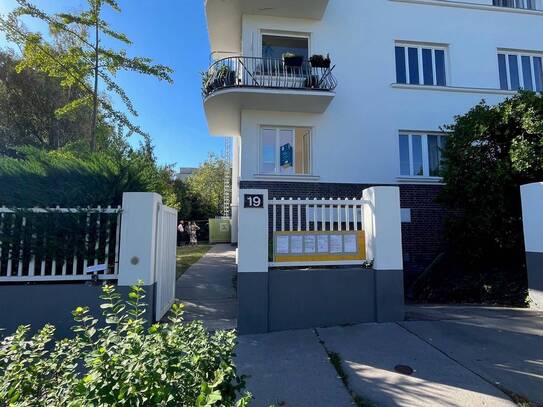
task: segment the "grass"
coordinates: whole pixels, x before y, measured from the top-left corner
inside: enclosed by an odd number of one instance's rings
[[[189,267],[200,259],[204,254],[208,252],[212,245],[204,244],[200,244],[197,246],[182,246],[177,248],[177,257],[176,278],[179,279],[186,271]]]

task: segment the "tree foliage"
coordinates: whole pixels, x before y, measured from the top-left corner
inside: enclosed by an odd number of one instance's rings
[[[211,153],[207,159],[189,178],[184,181],[176,181],[176,191],[181,208],[180,215],[181,219],[203,220],[221,215],[223,206],[224,190],[224,181],[226,176],[231,177],[231,171],[229,166],[225,160]]]
[[[440,197],[443,204],[453,212],[446,225],[446,235],[450,251],[432,266],[418,283],[419,296],[432,300],[485,301],[520,304],[524,302],[526,295],[526,278],[520,196],[519,187],[524,184],[543,180],[543,95],[530,92],[523,92],[495,106],[490,106],[483,102],[471,109],[467,114],[457,117],[454,124],[445,129],[451,134],[443,153],[445,161],[444,180],[446,184]]]
[[[151,144],[144,144],[137,150],[125,145],[122,150],[117,149],[105,150],[93,153],[88,151],[81,152],[65,149],[51,151],[41,150],[34,147],[22,147],[17,149],[10,155],[0,156],[0,205],[27,208],[36,206],[41,207],[49,207],[57,205],[64,207],[121,205],[123,192],[156,192],[162,195],[165,204],[178,207],[177,198],[173,189],[172,172],[171,168],[157,166]]]
[[[108,6],[112,11],[121,12],[120,8],[116,0],[87,0],[87,8],[78,13],[63,12],[54,14],[48,14],[27,0],[16,0],[19,6],[6,17],[0,19],[0,30],[5,32],[8,40],[18,45],[23,51],[23,57],[18,66],[19,71],[27,68],[36,69],[54,78],[58,79],[63,87],[78,90],[79,95],[56,111],[58,116],[69,115],[81,109],[91,110],[90,145],[92,150],[96,150],[97,129],[99,110],[108,119],[136,133],[147,136],[141,128],[133,123],[125,113],[114,108],[109,99],[103,94],[99,94],[99,83],[103,84],[108,92],[119,96],[131,116],[137,116],[137,111],[123,88],[114,80],[119,71],[129,71],[151,76],[170,82],[172,70],[165,66],[153,63],[150,58],[128,56],[126,50],[106,47],[104,40],[115,41],[123,46],[132,44],[125,34],[113,30],[103,18],[104,11]],[[47,24],[53,40],[47,40],[42,33],[28,32],[19,19],[26,16],[35,18]],[[63,47],[59,47],[55,39],[63,38]]]
[[[90,108],[83,107],[72,113],[59,116],[57,110],[82,96],[82,92],[77,88],[70,88],[62,87],[59,80],[36,70],[25,68],[18,71],[17,67],[22,60],[12,50],[0,51],[0,153],[5,153],[15,147],[26,145],[47,149],[58,149],[74,143],[89,145],[88,132],[91,125],[91,112]],[[105,122],[100,114],[98,126],[98,149],[103,148],[116,130]]]
[[[0,405],[19,406],[151,406],[246,407],[252,397],[248,394],[240,394],[244,387],[243,379],[238,377],[233,362],[235,335],[233,331],[218,331],[210,336],[201,322],[183,322],[182,305],[174,305],[170,323],[155,324],[146,329],[145,316],[144,291],[139,284],[133,287],[127,302],[123,301],[111,286],[105,285],[103,289],[103,321],[90,316],[88,308],[78,307],[73,313],[75,322],[73,338],[54,340],[55,328],[48,324],[34,336],[29,337],[30,326],[20,326],[17,331],[0,342]]]

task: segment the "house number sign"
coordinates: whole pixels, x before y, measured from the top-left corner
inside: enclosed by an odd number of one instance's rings
[[[261,194],[247,194],[246,196],[245,194],[244,204],[244,208],[263,209],[264,207],[264,196]]]

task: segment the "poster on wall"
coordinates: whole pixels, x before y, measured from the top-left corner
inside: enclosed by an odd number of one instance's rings
[[[329,264],[334,262],[349,261],[349,264],[362,264],[365,259],[365,235],[364,231],[321,231],[309,232],[302,231],[298,232],[274,232],[274,250],[273,254],[274,262],[279,263],[306,263],[309,265],[313,262],[317,263],[321,262],[325,262]]]
[[[283,169],[287,169],[292,167],[293,165],[293,148],[291,144],[287,143],[281,146],[280,147],[280,165]]]

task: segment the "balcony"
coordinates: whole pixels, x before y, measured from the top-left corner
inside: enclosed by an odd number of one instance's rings
[[[240,112],[244,109],[287,112],[310,113],[324,113],[334,97],[337,82],[333,74],[334,67],[330,66],[329,61],[321,61],[317,64],[294,57],[290,60],[237,56],[222,59],[213,63],[203,78],[203,94],[205,110],[211,135],[240,135]]]
[[[328,6],[329,0],[205,0],[205,6],[208,29],[212,54],[219,54],[222,52],[232,52],[241,53],[241,35],[242,17],[244,14],[294,18],[316,20],[321,20]]]

